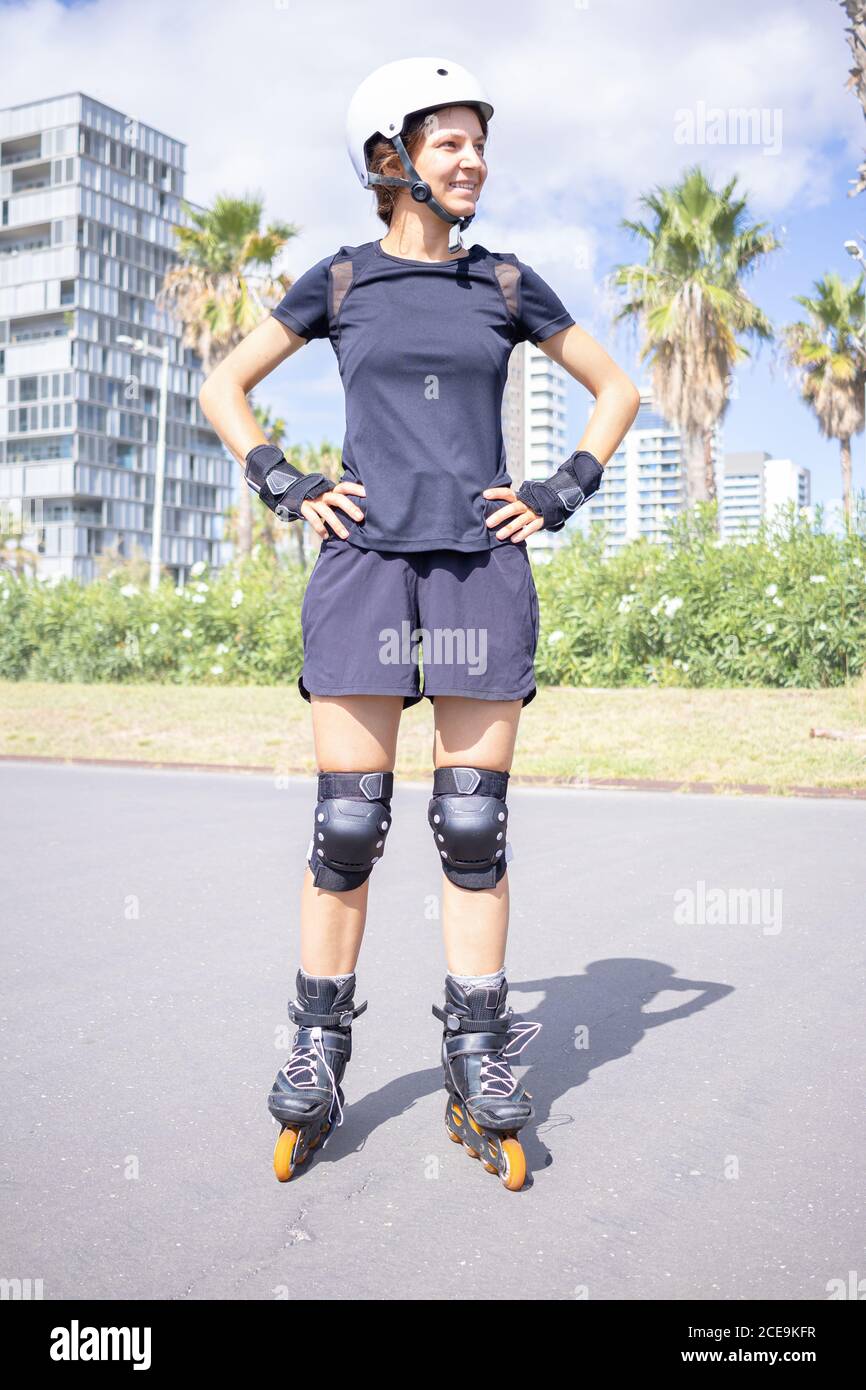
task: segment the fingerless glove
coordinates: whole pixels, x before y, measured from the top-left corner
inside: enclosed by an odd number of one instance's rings
[[[286,460],[282,451],[274,445],[264,444],[255,447],[246,455],[244,476],[249,486],[281,520],[290,521],[304,518],[300,508],[303,501],[315,499],[336,486],[331,480],[319,472],[305,474],[295,468]]]
[[[568,517],[599,489],[604,469],[588,450],[574,452],[550,478],[542,480],[528,480],[522,483],[515,496],[544,519],[545,529],[555,531],[562,529]]]

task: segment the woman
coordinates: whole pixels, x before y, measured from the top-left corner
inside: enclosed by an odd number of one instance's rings
[[[485,147],[492,107],[474,76],[448,60],[409,59],[380,67],[356,91],[347,116],[350,155],[363,187],[373,187],[387,236],[325,257],[297,280],[276,308],[211,375],[200,393],[201,405],[262,501],[287,521],[304,518],[323,542],[302,603],[304,663],[298,689],[311,704],[318,777],[318,798],[301,902],[301,963],[289,1016],[298,1026],[290,1059],[277,1077],[267,1103],[282,1127],[274,1158],[277,1176],[285,1181],[342,1114],[342,1078],[351,1053],[351,1022],[367,1005],[354,1005],[355,969],[365,925],[369,876],[387,843],[400,712],[425,696],[434,702],[434,781],[428,816],[443,871],[443,918],[446,967],[443,1050],[449,1132],[513,1189],[521,1187],[526,1171],[517,1133],[533,1114],[529,1096],[508,1065],[540,1025],[512,1023],[504,966],[509,904],[506,790],[521,709],[535,696],[533,665],[540,621],[525,539],[539,529],[558,530],[600,483],[603,468],[636,416],[638,391],[602,348],[580,329],[549,286],[513,254],[463,247],[459,233],[472,221],[487,174]],[[246,393],[310,339],[328,336],[335,350],[347,399],[342,480],[300,474],[265,440],[246,402]],[[501,431],[501,404],[511,349],[528,337],[591,391],[598,401],[578,451],[549,478],[511,489]],[[415,646],[420,627],[424,681],[422,696]]]

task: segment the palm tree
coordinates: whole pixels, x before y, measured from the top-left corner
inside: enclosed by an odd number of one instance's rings
[[[737,334],[751,334],[761,340],[772,339],[771,323],[745,292],[739,280],[780,244],[764,223],[747,223],[746,199],[734,195],[736,175],[720,191],[713,188],[699,166],[693,166],[673,188],[659,188],[639,201],[655,215],[655,225],[623,220],[621,225],[647,242],[647,264],[625,264],[614,267],[612,284],[627,291],[627,300],[613,322],[630,319],[642,325],[644,341],[639,360],[651,357],[652,383],[657,409],[681,431],[686,459],[687,503],[714,499],[713,436],[727,409],[734,364],[751,353],[737,341]]]
[[[800,321],[787,325],[783,331],[783,341],[789,363],[798,374],[801,397],[814,410],[822,435],[840,441],[843,503],[846,527],[851,527],[851,437],[864,429],[864,392],[866,388],[863,273],[847,285],[836,272],[832,272],[814,283],[815,297],[795,296],[795,301],[808,310],[809,322]]]
[[[195,350],[207,376],[268,313],[293,282],[287,274],[273,275],[272,264],[278,253],[299,230],[292,224],[275,222],[260,231],[263,202],[257,195],[236,199],[219,194],[212,208],[199,212],[182,203],[193,225],[174,228],[181,260],[167,272],[157,299],[157,308],[170,313],[183,324],[182,344]],[[241,554],[249,554],[252,542],[250,492],[247,486],[240,488],[237,547]]]
[[[851,50],[853,62],[846,85],[846,90],[855,89],[863,111],[866,115],[866,70],[863,65],[866,60],[866,3],[862,0],[839,0],[851,23],[846,32]],[[866,188],[866,161],[861,161],[858,171],[858,179],[850,181],[855,185],[849,192],[849,196],[856,196]]]

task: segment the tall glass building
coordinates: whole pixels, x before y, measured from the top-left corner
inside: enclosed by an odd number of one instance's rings
[[[686,509],[685,463],[680,433],[658,412],[651,389],[641,388],[638,416],[606,466],[601,487],[576,515],[582,528],[588,528],[593,522],[602,522],[607,528],[606,554],[615,553],[632,540],[642,537],[654,543],[666,542],[668,521]],[[714,435],[713,454],[718,496],[720,492],[720,469],[717,440]]]
[[[197,397],[204,378],[197,354],[181,345],[182,324],[157,311],[154,301],[166,272],[177,260],[173,229],[188,220],[180,205],[184,187],[184,144],[78,92],[0,110],[0,508],[7,517],[20,513],[25,543],[38,552],[38,573],[92,580],[100,554],[150,557],[161,361],[117,340],[122,334],[169,350],[165,485],[161,560],[176,582],[183,583],[191,565],[201,559],[217,567],[222,560],[223,512],[232,499],[235,463],[201,413]]]
[[[776,521],[779,508],[791,503],[798,509],[810,506],[811,497],[811,477],[810,470],[787,459],[772,458],[765,450],[726,453],[724,460],[724,484],[721,498],[720,531],[725,540],[743,539],[754,533],[762,521]]]

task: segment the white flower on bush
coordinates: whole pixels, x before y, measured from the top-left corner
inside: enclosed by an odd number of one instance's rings
[[[194,577],[201,575],[204,571],[206,567],[205,561],[199,561],[194,563],[190,570],[190,575]]]
[[[205,583],[201,582],[195,585],[196,589],[199,593],[204,593],[209,591],[209,586]]]
[[[670,597],[666,594],[662,594],[658,602],[651,610],[652,616],[658,616],[663,607],[665,611],[665,615],[669,618],[672,618],[683,604],[683,599],[680,597]]]
[[[206,602],[205,595],[197,593],[191,596],[191,602],[199,604]]]
[[[631,607],[637,596],[633,591],[629,593],[624,594],[620,600],[617,611],[621,614],[625,614],[629,612]]]
[[[152,622],[150,625],[150,630],[151,634],[156,634],[159,630],[160,626],[158,622]]]
[[[764,630],[766,634],[771,635],[775,633],[775,627],[773,623],[768,623],[764,625]]]
[[[773,597],[773,604],[779,608],[784,607],[783,600],[777,597]]]
[[[825,575],[811,575],[810,578],[810,582],[815,584],[824,583],[828,582]]]
[[[817,626],[818,626],[818,630],[823,631],[829,631],[828,625],[824,622],[820,622]]]
[[[776,583],[770,583],[765,589],[765,595],[770,598],[774,598],[778,592]]]
[[[231,599],[231,604],[232,608],[237,608],[243,600],[243,591],[238,587],[233,593]]]
[[[188,639],[192,637],[192,631],[186,626],[182,631],[181,635]]]
[[[219,664],[215,664],[210,668],[211,674],[218,675],[223,673],[223,667]]]
[[[177,596],[182,596],[185,591],[182,586],[179,585],[175,587],[175,592]]]
[[[230,648],[225,644],[221,642],[216,646],[215,650],[217,654],[223,654],[227,652]]]
[[[122,586],[119,592],[126,597],[130,597],[134,596],[139,592],[137,586],[130,584]]]
[[[853,564],[858,567],[862,567],[862,562],[859,557],[855,556],[851,559]]]
[[[548,635],[548,644],[554,644],[560,640],[561,640],[564,634],[561,630],[557,630]]]

